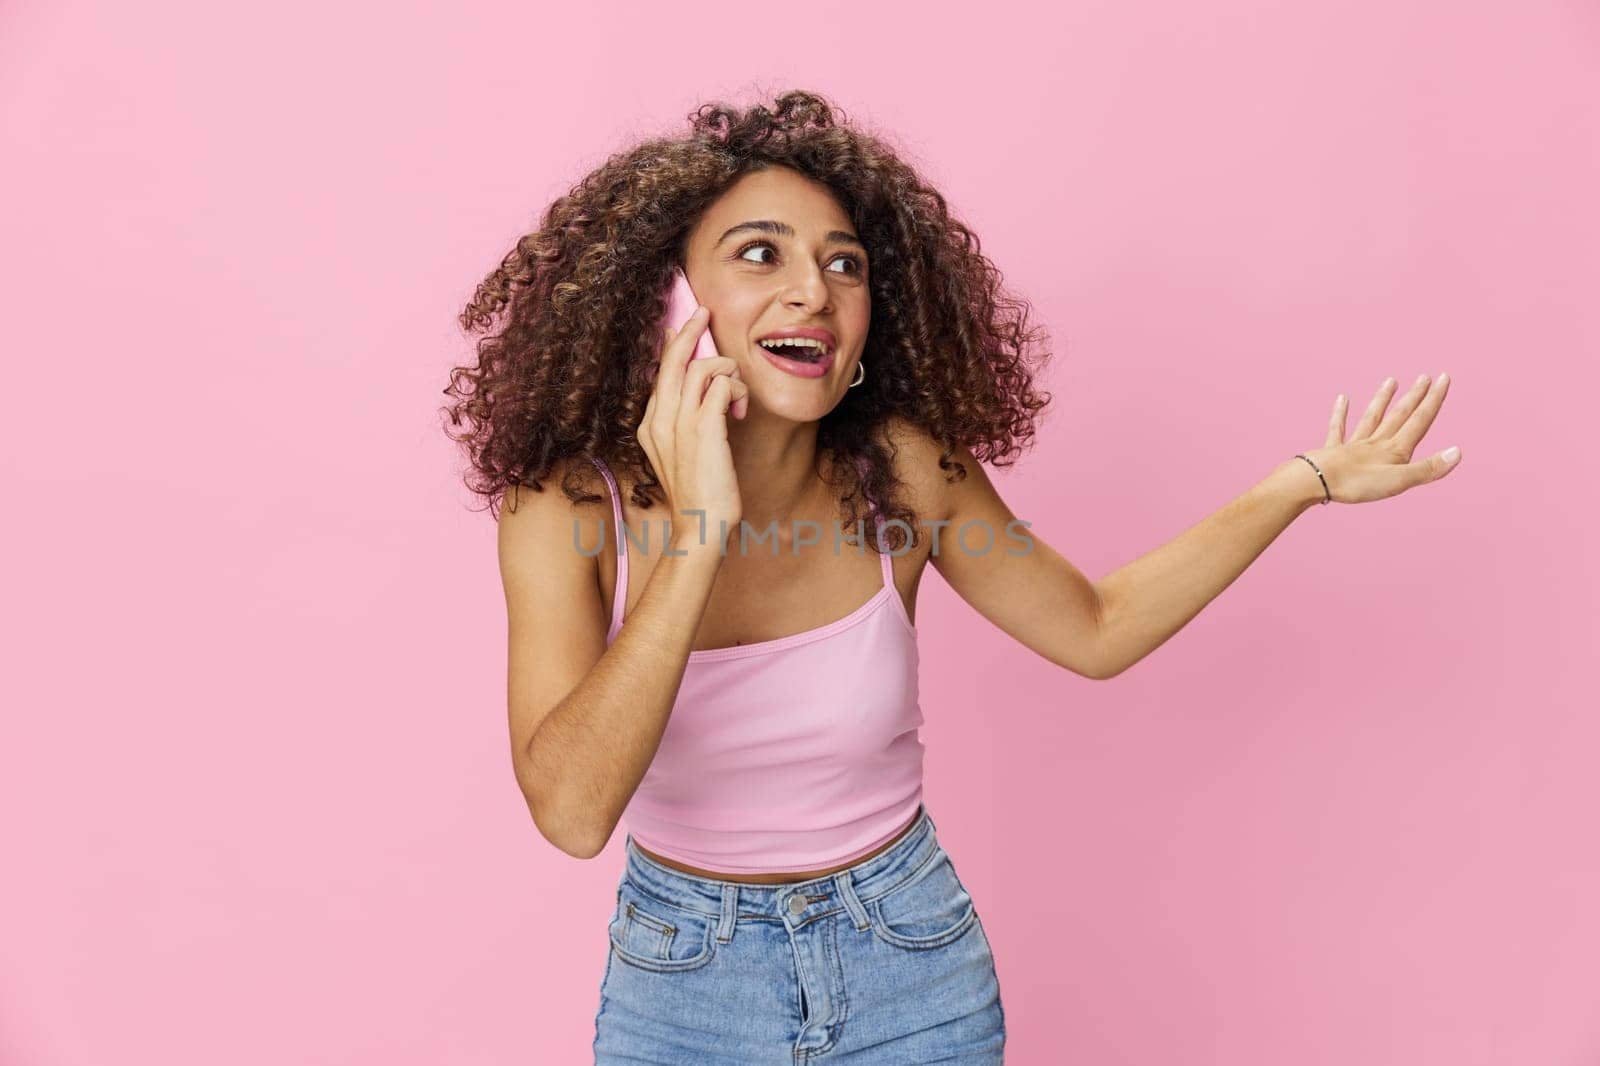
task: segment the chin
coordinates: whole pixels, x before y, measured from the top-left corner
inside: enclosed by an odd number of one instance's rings
[[[757,407],[765,414],[799,423],[819,421],[836,406],[837,400],[822,397],[820,389],[813,389],[811,395],[797,395],[782,389],[776,394],[757,395],[753,388],[750,396],[752,414]]]

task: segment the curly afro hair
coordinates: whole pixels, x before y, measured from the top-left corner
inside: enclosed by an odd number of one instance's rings
[[[664,494],[634,433],[650,395],[672,270],[682,264],[687,235],[704,210],[744,174],[774,166],[789,167],[827,186],[856,226],[870,259],[871,326],[862,357],[874,371],[820,421],[816,447],[834,461],[824,475],[841,494],[846,526],[855,525],[863,496],[879,517],[917,529],[917,517],[900,503],[887,428],[896,417],[921,428],[941,446],[940,467],[958,481],[967,473],[953,452],[963,446],[978,460],[1006,467],[1034,436],[1036,417],[1052,396],[1033,387],[1043,330],[1028,327],[1029,303],[1006,295],[975,234],[949,213],[945,199],[879,138],[847,127],[842,112],[816,93],[792,90],[778,96],[772,108],[705,104],[692,113],[687,135],[649,140],[612,157],[548,207],[539,229],[524,236],[481,284],[458,320],[466,332],[486,332],[504,311],[503,324],[477,341],[475,367],[454,367],[448,388],[448,434],[471,456],[466,482],[494,513],[509,488],[527,483],[537,492],[556,464],[574,457],[596,457],[633,475],[632,501],[645,509]],[[574,463],[562,487],[574,502],[602,499],[581,487]]]

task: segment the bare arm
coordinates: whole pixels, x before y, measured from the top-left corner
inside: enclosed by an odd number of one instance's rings
[[[602,851],[655,754],[676,698],[693,640],[721,563],[715,542],[698,544],[695,524],[674,523],[674,550],[656,562],[641,599],[610,648],[604,644],[608,623],[595,573],[596,522],[581,522],[559,487],[559,474],[546,482],[545,492],[519,491],[516,512],[503,507],[499,526],[499,556],[508,609],[508,699],[514,772],[538,829],[555,846],[576,857],[590,858]],[[574,521],[581,533],[582,552],[574,541]],[[616,541],[608,537],[606,551],[616,551]]]
[[[1162,644],[1235,580],[1298,515],[1327,499],[1346,504],[1377,501],[1441,479],[1454,469],[1461,452],[1454,448],[1413,461],[1414,453],[1441,408],[1450,383],[1446,373],[1434,381],[1424,373],[1392,410],[1389,406],[1398,384],[1392,376],[1379,387],[1352,435],[1346,436],[1347,399],[1339,394],[1326,430],[1325,446],[1281,462],[1268,477],[1172,541],[1113,572],[1098,583],[1103,605],[1101,638],[1104,676],[1114,676]]]
[[[1099,677],[1112,678],[1156,649],[1182,628],[1227,587],[1301,514],[1325,497],[1316,473],[1303,461],[1295,457],[1279,465],[1270,475],[1171,541],[1120,568],[1096,582],[1102,604]]]
[[[970,472],[965,480],[938,488],[947,526],[933,563],[958,594],[1004,631],[1049,660],[1089,679],[1102,680],[1116,676],[1169,639],[1225,588],[1301,513],[1324,497],[1315,473],[1298,458],[1282,465],[1266,479],[1177,538],[1094,583],[1039,536],[1013,526],[1016,519],[970,451],[963,448],[956,453]],[[934,445],[923,440],[923,467],[932,468]],[[966,550],[966,540],[981,547],[992,539],[998,551]],[[1032,548],[1022,553],[1016,545],[1029,542]]]
[[[1168,640],[1226,588],[1306,509],[1329,499],[1342,503],[1362,503],[1386,498],[1447,476],[1461,455],[1457,447],[1413,462],[1414,452],[1439,411],[1449,387],[1448,374],[1433,382],[1422,374],[1396,408],[1388,408],[1397,383],[1391,376],[1380,386],[1352,435],[1346,436],[1347,401],[1340,393],[1327,427],[1324,447],[1282,461],[1268,477],[1170,542],[1093,583],[1042,540],[1029,534],[1033,550],[975,555],[956,547],[942,552],[934,563],[956,591],[999,627],[1049,660],[1091,679],[1113,678]],[[937,446],[915,427],[897,426],[911,460],[906,468],[926,483],[920,494],[933,502],[928,509],[959,531],[970,523],[978,526],[977,542],[1009,530],[1015,518],[967,449],[956,449],[956,456],[976,475],[948,485],[921,476],[920,471],[936,469]]]

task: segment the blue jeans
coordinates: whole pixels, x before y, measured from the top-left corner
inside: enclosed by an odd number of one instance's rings
[[[768,886],[705,878],[673,870],[643,855],[628,836],[625,866],[609,928],[610,950],[595,1021],[594,1062],[755,1066],[807,1062],[1001,1064],[1006,1030],[993,954],[971,898],[956,873],[924,805],[912,827],[889,849],[838,872],[805,882]]]

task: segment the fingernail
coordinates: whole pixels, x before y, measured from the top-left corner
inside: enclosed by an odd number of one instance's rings
[[[697,305],[691,317],[704,317],[706,310],[703,305]]]
[[[1452,446],[1441,453],[1441,458],[1447,465],[1455,463],[1460,458],[1460,449],[1456,446]]]

